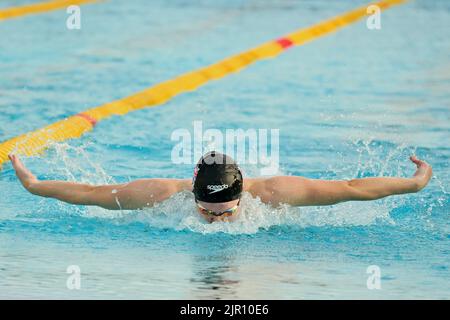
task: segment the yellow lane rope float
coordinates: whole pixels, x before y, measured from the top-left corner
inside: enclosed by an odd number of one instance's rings
[[[54,0],[50,1],[37,3],[15,7],[10,8],[0,9],[0,21],[2,20],[20,17],[25,15],[34,14],[55,10],[66,8],[72,5],[78,5],[88,3],[96,2],[99,0]]]
[[[237,71],[259,60],[275,57],[291,46],[301,45],[337,30],[366,16],[367,5],[365,6],[337,16],[309,27],[298,30],[276,40],[265,43],[255,48],[228,58],[208,66],[182,75],[164,82],[132,95],[82,112],[32,132],[15,137],[0,144],[0,166],[8,160],[8,154],[13,151],[18,154],[30,156],[39,154],[53,142],[59,142],[73,138],[77,138],[93,128],[97,122],[114,115],[124,115],[133,111],[162,104],[181,93],[195,90],[200,86],[212,80],[218,79]],[[373,4],[383,10],[408,0],[385,0]]]

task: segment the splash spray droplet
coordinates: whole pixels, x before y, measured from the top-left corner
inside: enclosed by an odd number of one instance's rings
[[[117,204],[120,210],[122,210],[122,207],[119,201],[118,197],[115,197],[116,204]]]

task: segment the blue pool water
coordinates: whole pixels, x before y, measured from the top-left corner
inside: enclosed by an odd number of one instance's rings
[[[261,299],[358,298],[367,299],[450,298],[449,248],[450,64],[450,2],[421,0],[399,6],[382,13],[382,30],[367,30],[365,20],[301,47],[292,48],[276,59],[260,62],[240,72],[173,99],[169,103],[103,121],[81,139],[55,145],[40,157],[26,158],[24,163],[42,179],[60,179],[99,183],[117,183],[145,177],[192,177],[192,166],[171,164],[171,133],[178,128],[192,129],[193,120],[201,120],[206,128],[271,128],[280,129],[280,174],[332,179],[385,175],[410,176],[415,170],[407,157],[414,152],[432,165],[435,173],[428,187],[418,194],[393,197],[371,202],[350,202],[328,207],[271,209],[245,194],[241,219],[233,224],[203,222],[196,214],[190,193],[182,193],[150,210],[122,212],[68,205],[30,195],[19,184],[9,163],[0,171],[0,298],[44,298]],[[65,10],[0,22],[0,141],[6,140],[89,108],[128,95],[175,76],[200,67],[366,3],[362,1],[170,1],[129,1],[121,0],[82,6],[82,30],[67,30]],[[381,270],[381,290],[368,290],[366,269],[376,264]],[[81,290],[69,290],[66,285],[69,265],[78,265],[81,271]],[[257,174],[257,166],[242,165],[248,177]],[[1,8],[33,1],[1,1]]]

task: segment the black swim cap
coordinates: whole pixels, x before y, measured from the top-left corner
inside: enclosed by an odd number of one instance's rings
[[[196,200],[212,203],[228,202],[240,198],[243,186],[243,180],[241,172],[239,168],[232,158],[218,152],[213,151],[204,155],[199,161],[194,171],[193,184],[193,192]]]

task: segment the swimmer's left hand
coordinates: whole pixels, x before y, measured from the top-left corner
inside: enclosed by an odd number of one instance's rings
[[[26,188],[29,192],[32,186],[32,185],[39,181],[38,180],[30,171],[29,171],[18,157],[18,156],[11,154],[8,155],[8,156],[16,173],[17,176],[24,187]]]
[[[418,191],[424,188],[428,183],[432,176],[432,167],[426,162],[417,158],[414,154],[410,159],[417,167],[417,169],[413,177],[417,185],[417,191]]]

